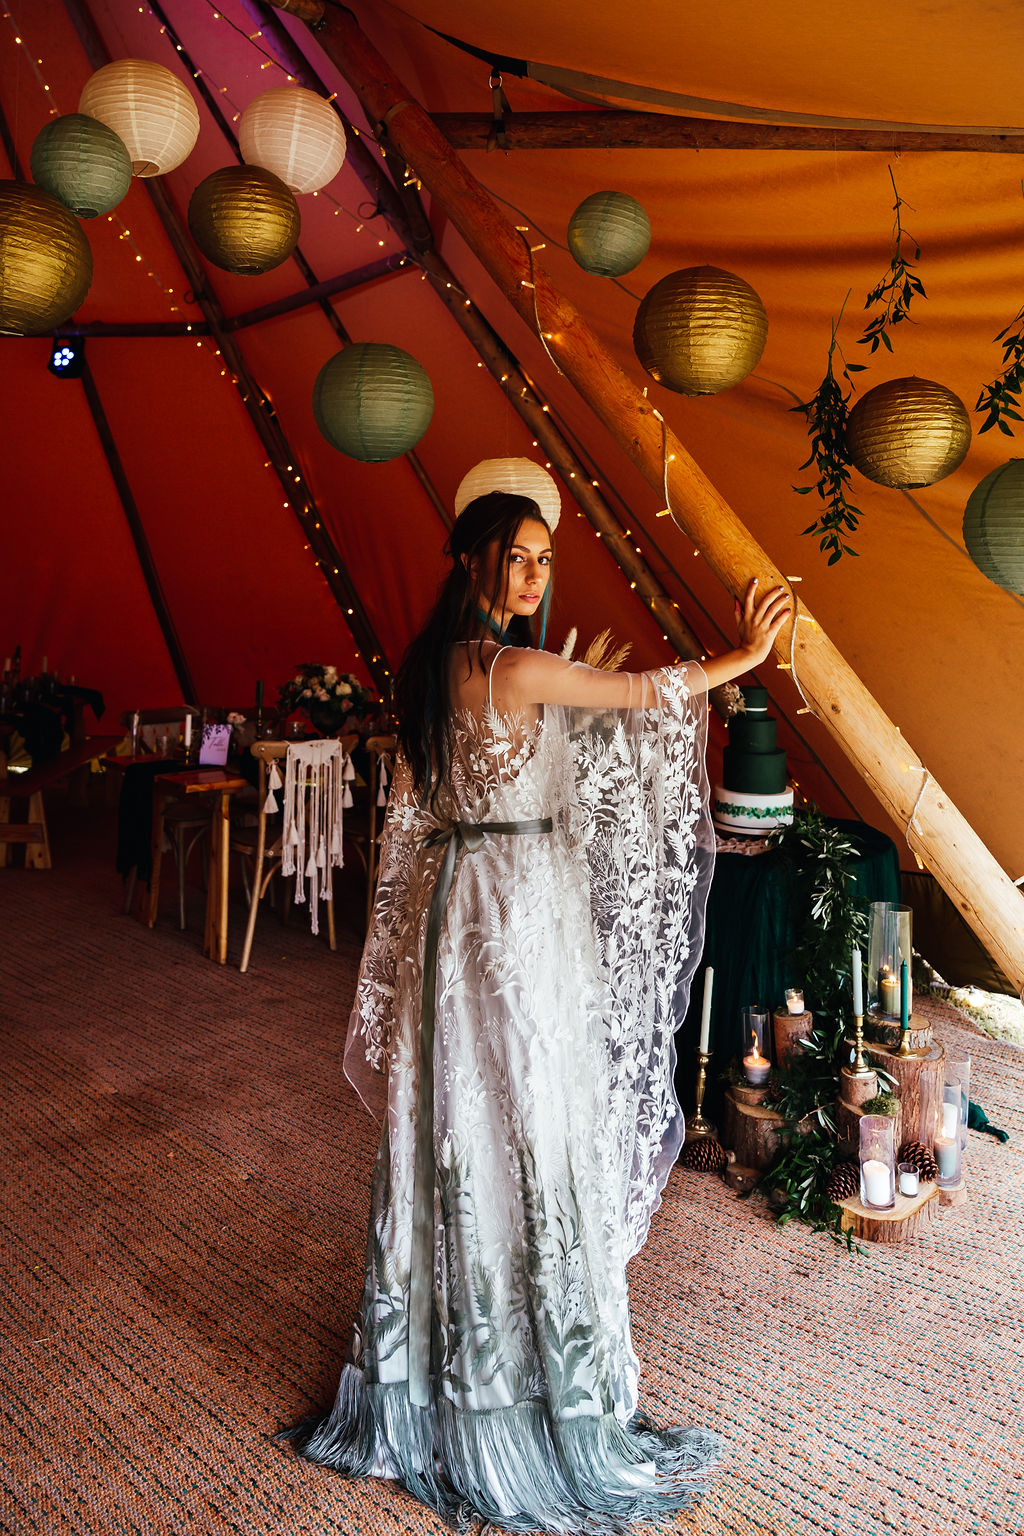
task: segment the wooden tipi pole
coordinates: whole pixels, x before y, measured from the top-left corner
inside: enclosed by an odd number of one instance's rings
[[[737,595],[755,575],[763,589],[785,583],[779,571],[635,384],[613,361],[588,323],[558,291],[531,252],[528,241],[507,220],[345,9],[316,0],[271,0],[280,9],[294,13],[313,27],[321,46],[357,94],[370,123],[403,156],[531,330],[539,323],[559,366],[652,486],[660,488],[666,475],[673,514],[728,590]],[[788,624],[775,644],[778,655],[794,661],[804,697],[946,891],[989,952],[1017,988],[1024,987],[1024,898],[819,626],[802,608],[795,638]]]

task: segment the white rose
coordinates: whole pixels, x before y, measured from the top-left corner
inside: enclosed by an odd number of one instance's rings
[[[301,674],[297,674],[294,678],[293,681],[295,685],[301,686],[304,680]]]
[[[349,696],[352,692],[351,685],[345,682],[338,682],[336,689],[337,693],[343,696]]]
[[[337,669],[333,666],[328,666],[324,668],[324,681],[330,683],[336,681],[337,677]]]
[[[308,698],[312,696],[312,689],[309,687],[305,687],[302,691],[300,696],[303,698]]]

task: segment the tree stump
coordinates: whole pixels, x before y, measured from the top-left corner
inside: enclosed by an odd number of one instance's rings
[[[947,1207],[959,1205],[967,1200],[967,1188],[965,1178],[961,1174],[961,1179],[956,1185],[944,1188],[937,1186],[940,1206]]]
[[[738,1165],[764,1170],[773,1162],[778,1151],[785,1122],[782,1116],[762,1105],[745,1105],[739,1103],[731,1088],[724,1098],[722,1140],[725,1145],[734,1151]]]
[[[859,1241],[893,1244],[907,1242],[927,1232],[938,1210],[938,1190],[934,1184],[923,1185],[918,1195],[913,1197],[902,1196],[897,1192],[893,1209],[889,1211],[875,1211],[863,1205],[857,1196],[836,1203],[841,1212],[841,1230],[850,1232]]]
[[[899,1021],[883,1017],[868,1015],[864,1021],[865,1046],[875,1044],[889,1050],[898,1050],[901,1037]],[[934,1034],[931,1024],[921,1015],[911,1013],[909,1020],[908,1041],[911,1050],[922,1051],[933,1045]]]
[[[786,1008],[773,1012],[773,1027],[776,1064],[784,1068],[789,1065],[791,1056],[800,1054],[800,1041],[809,1037],[814,1027],[814,1017],[810,1011],[805,1010],[799,1014],[790,1014]]]
[[[901,1141],[920,1141],[930,1147],[942,1101],[944,1076],[944,1048],[935,1042],[927,1046],[916,1056],[901,1057],[895,1051],[876,1043],[865,1041],[865,1051],[873,1065],[886,1073],[895,1080],[895,1089],[900,1099]]]

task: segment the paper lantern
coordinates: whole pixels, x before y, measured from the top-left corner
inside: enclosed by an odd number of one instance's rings
[[[62,203],[42,188],[12,181],[0,181],[0,332],[27,335],[43,334],[66,321],[84,300],[92,280],[92,255],[88,240],[76,219]]]
[[[592,194],[582,201],[571,217],[568,228],[568,247],[575,261],[588,273],[605,276],[620,276],[632,270],[646,256],[651,240],[651,226],[646,212],[639,202],[627,194],[613,191],[603,191]]]
[[[970,446],[971,432],[967,411],[957,396],[940,384],[912,377],[888,381],[869,390],[850,410],[846,431],[846,448],[851,463],[867,478],[890,488],[913,489],[933,484],[953,472],[963,460]]]
[[[34,181],[60,201],[80,218],[93,218],[110,211],[120,203],[130,188],[132,172],[130,156],[121,138],[103,122],[81,113],[73,113],[55,119],[43,127],[33,143],[29,165]]]
[[[963,522],[963,536],[969,555],[982,573],[1007,591],[1024,595],[1024,460],[1012,459],[983,478],[968,499]]]
[[[668,388],[688,396],[714,394],[740,383],[758,363],[764,347],[769,322],[756,291],[740,277],[711,265],[672,272],[653,286],[642,301],[635,320],[633,338],[636,355],[651,377]]]
[[[483,460],[466,474],[459,485],[455,498],[455,512],[457,517],[473,499],[494,491],[503,491],[529,498],[537,504],[541,515],[551,532],[556,529],[560,516],[560,494],[552,476],[539,465],[525,458],[505,458]]]
[[[321,369],[314,385],[313,408],[316,425],[330,444],[351,457],[364,462],[384,462],[412,449],[424,434],[432,415],[434,402],[430,378],[416,359],[400,348],[384,343],[353,344],[331,358]]]
[[[168,68],[148,60],[123,58],[101,68],[88,79],[80,98],[79,111],[106,124],[124,141],[131,159],[133,174],[143,178],[165,174],[182,163],[192,150],[198,137],[200,121],[197,105],[189,90]]]
[[[194,190],[188,208],[188,225],[199,250],[216,266],[239,275],[257,275],[280,265],[293,251],[300,233],[300,214],[293,194],[274,174],[258,166],[235,165],[220,169],[205,178]]]
[[[279,86],[266,91],[249,104],[242,115],[239,127],[239,146],[245,162],[269,169],[295,193],[311,193],[327,185],[342,167],[346,149],[345,133],[337,114],[327,101],[312,91],[299,86]]]

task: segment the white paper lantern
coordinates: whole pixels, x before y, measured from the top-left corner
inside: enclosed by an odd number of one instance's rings
[[[282,86],[270,89],[252,101],[242,114],[239,126],[239,147],[245,161],[272,171],[295,193],[311,193],[327,185],[340,170],[346,151],[345,133],[337,114],[327,101],[312,91],[299,86]]]
[[[560,495],[553,477],[541,466],[525,458],[501,458],[482,461],[465,475],[458,488],[455,498],[455,511],[457,517],[473,499],[494,491],[501,491],[526,497],[534,501],[550,531],[554,532],[560,517]]]
[[[80,97],[79,111],[106,124],[123,140],[131,157],[133,174],[144,178],[165,174],[184,162],[197,141],[200,124],[198,108],[192,94],[171,70],[149,60],[122,59],[100,68],[87,82]]]

